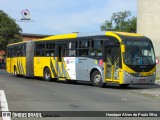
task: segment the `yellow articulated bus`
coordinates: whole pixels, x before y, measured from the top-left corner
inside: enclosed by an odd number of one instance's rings
[[[46,38],[33,41],[22,42],[13,44],[9,44],[7,50],[7,69],[8,73],[12,73],[16,76],[20,75],[27,76],[32,76],[43,77],[45,81],[49,81],[52,79],[67,80],[68,82],[73,81],[79,80],[86,81],[90,81],[94,86],[101,87],[106,83],[117,83],[124,88],[130,84],[152,84],[155,82],[156,66],[154,49],[151,40],[144,36],[138,34],[119,32],[103,31],[105,32],[93,33],[75,33],[59,35],[51,36]]]

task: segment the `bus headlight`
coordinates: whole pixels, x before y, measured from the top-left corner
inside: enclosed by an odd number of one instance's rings
[[[156,72],[155,72],[151,75],[156,75]]]
[[[128,73],[129,72],[124,71],[124,74],[129,77],[132,78],[133,76]]]

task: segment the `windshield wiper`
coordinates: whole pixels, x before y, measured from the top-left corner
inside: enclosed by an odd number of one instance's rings
[[[147,56],[142,56],[142,60],[143,58],[144,57],[145,57],[149,64],[151,65],[151,63],[147,57]]]

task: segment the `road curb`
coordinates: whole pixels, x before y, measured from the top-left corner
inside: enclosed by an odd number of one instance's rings
[[[155,80],[155,83],[160,85],[160,80]]]
[[[135,93],[140,94],[146,96],[152,97],[157,99],[160,100],[160,89],[158,88],[154,88],[156,89],[145,89],[141,90],[135,89],[136,90],[131,90],[129,91]],[[155,85],[158,84],[156,85],[160,85],[160,80],[155,80]]]

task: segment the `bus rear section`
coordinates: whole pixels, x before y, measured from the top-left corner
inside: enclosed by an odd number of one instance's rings
[[[15,76],[22,75],[26,75],[26,43],[24,42],[21,43],[8,45],[7,48],[7,53],[6,66],[7,72],[10,73],[14,74]]]

